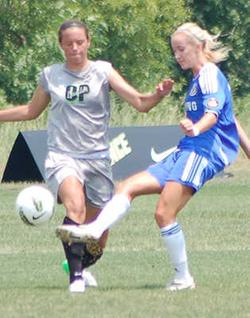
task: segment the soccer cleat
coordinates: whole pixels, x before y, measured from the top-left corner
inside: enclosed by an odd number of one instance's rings
[[[81,275],[85,283],[85,287],[96,287],[98,286],[97,282],[92,273],[84,269]],[[62,268],[67,275],[69,274],[69,267],[67,259],[62,262]]]
[[[72,293],[84,293],[85,289],[85,280],[82,278],[74,280],[69,286],[69,291]]]
[[[175,278],[170,282],[166,285],[166,289],[169,291],[177,291],[185,289],[193,289],[195,288],[195,284],[193,279],[194,278],[190,276],[189,278],[183,279],[179,279]]]
[[[70,243],[74,242],[73,241],[71,237],[71,234],[75,227],[78,228],[78,226],[72,225],[61,225],[56,228],[56,236],[60,238],[63,242]],[[79,243],[79,240],[78,241]]]
[[[92,274],[91,272],[84,270],[82,272],[82,276],[85,282],[85,287],[97,287],[98,285],[96,280]]]
[[[89,252],[93,255],[97,255],[101,252],[101,248],[99,245],[99,239],[89,233],[85,230],[85,226],[65,225],[61,225],[56,228],[56,236],[60,238],[62,241],[70,244],[73,243],[85,243]]]

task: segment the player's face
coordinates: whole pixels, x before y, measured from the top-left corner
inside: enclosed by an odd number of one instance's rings
[[[179,33],[174,34],[171,40],[171,43],[175,58],[177,62],[181,67],[184,70],[192,69],[194,73],[195,73],[198,66],[200,62],[201,52],[201,44],[198,43],[185,33],[177,32]]]
[[[82,28],[76,27],[72,27],[63,31],[60,45],[64,52],[65,57],[68,64],[74,66],[81,65],[85,63],[87,59],[88,49],[90,45],[90,40],[87,36],[85,30]]]

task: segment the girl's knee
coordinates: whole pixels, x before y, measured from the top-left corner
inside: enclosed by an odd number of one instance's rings
[[[121,194],[127,197],[128,197],[129,200],[131,200],[136,196],[133,190],[133,185],[125,180],[126,181],[121,182],[117,187],[116,194]]]
[[[86,210],[85,206],[81,202],[77,202],[73,200],[71,200],[71,201],[64,204],[66,211],[67,216],[71,219],[80,224],[83,224],[85,220],[86,214]]]
[[[157,225],[161,228],[173,223],[176,221],[176,213],[174,211],[170,211],[162,209],[157,209],[155,213],[155,218]]]

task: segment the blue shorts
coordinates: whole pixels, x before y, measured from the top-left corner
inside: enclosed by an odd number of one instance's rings
[[[207,181],[211,179],[225,167],[217,167],[212,164],[206,157],[202,156],[191,150],[181,150],[177,149],[161,162],[152,165],[148,167],[147,171],[157,179],[162,188],[164,187],[167,181],[175,181],[177,182],[193,188],[197,192],[205,183]]]

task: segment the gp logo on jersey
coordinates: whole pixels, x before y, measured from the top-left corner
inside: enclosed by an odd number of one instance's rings
[[[73,101],[78,102],[83,102],[85,98],[85,95],[89,93],[90,91],[90,89],[88,85],[84,84],[85,85],[73,86],[74,85],[67,86],[65,96],[66,100],[73,102]]]
[[[214,108],[218,107],[219,103],[219,101],[215,98],[212,98],[208,99],[207,103],[207,107],[210,108]]]
[[[194,84],[190,91],[189,96],[195,96],[197,94],[198,90],[197,86],[198,85]]]

